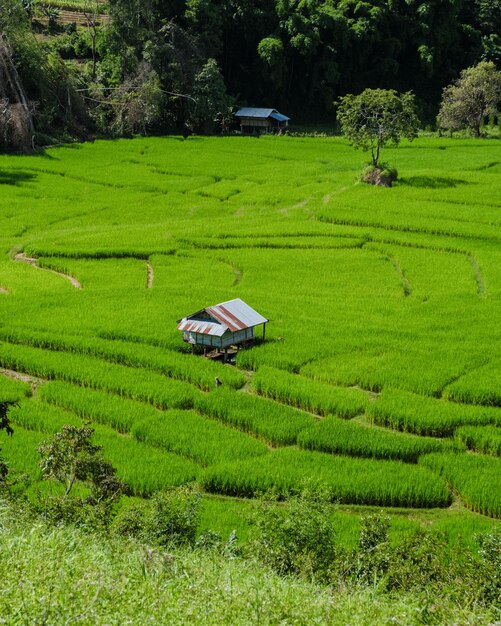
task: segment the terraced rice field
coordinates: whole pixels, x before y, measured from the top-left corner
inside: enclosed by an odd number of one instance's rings
[[[339,139],[282,137],[244,138],[188,138],[124,140],[55,148],[36,156],[0,156],[0,400],[21,400],[11,413],[16,432],[10,440],[3,436],[3,453],[14,472],[29,472],[37,479],[36,443],[65,424],[92,420],[97,439],[135,495],[147,496],[159,489],[195,481],[208,492],[239,499],[272,489],[284,497],[314,483],[347,506],[368,505],[413,509],[465,507],[484,516],[501,518],[501,356],[501,165],[499,140],[422,139],[385,154],[402,175],[394,189],[371,188],[356,181],[365,158]],[[266,342],[238,353],[235,367],[189,355],[175,321],[205,306],[240,297],[269,319]],[[224,384],[215,389],[216,375]]]

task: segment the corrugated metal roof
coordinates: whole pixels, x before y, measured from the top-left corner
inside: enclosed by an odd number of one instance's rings
[[[291,118],[288,117],[280,113],[276,112],[272,112],[269,116],[281,122],[290,120]]]
[[[227,331],[227,327],[217,323],[195,320],[191,320],[184,318],[178,325],[178,330],[187,331],[215,336],[222,336]]]
[[[212,335],[221,336],[228,330],[234,332],[266,323],[268,319],[259,314],[242,300],[238,298],[232,300],[208,307],[182,319],[177,328],[183,330]],[[204,311],[220,323],[191,319]]]
[[[276,112],[276,110],[271,108],[262,108],[244,107],[235,113],[235,116],[240,117],[268,118],[272,113]]]

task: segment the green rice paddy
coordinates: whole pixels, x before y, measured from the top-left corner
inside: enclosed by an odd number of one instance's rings
[[[469,530],[501,516],[499,445],[501,418],[501,164],[499,140],[424,138],[385,153],[401,174],[394,189],[372,188],[356,181],[365,159],[340,139],[284,137],[190,138],[120,140],[54,148],[33,156],[0,156],[0,400],[21,400],[10,414],[16,430],[12,439],[2,435],[2,452],[14,473],[29,472],[37,482],[36,444],[63,424],[92,420],[96,438],[135,496],[148,496],[156,490],[195,481],[209,493],[205,523],[225,524],[248,505],[241,501],[269,488],[285,497],[314,482],[347,507],[366,506],[405,507],[406,515],[427,518],[423,508],[442,508],[440,520],[456,519],[458,507]],[[270,320],[265,342],[237,353],[236,368],[189,354],[176,327],[177,320],[205,306],[240,297]],[[215,389],[216,375],[224,385]]]

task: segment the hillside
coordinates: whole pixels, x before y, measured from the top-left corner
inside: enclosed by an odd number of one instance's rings
[[[390,535],[397,539],[422,526],[447,531],[449,543],[473,544],[475,533],[498,528],[501,515],[500,468],[501,399],[500,388],[501,233],[498,141],[424,138],[385,153],[401,172],[398,184],[390,189],[368,187],[356,181],[364,159],[341,139],[289,137],[227,138],[170,137],[64,146],[29,156],[0,156],[0,400],[20,400],[10,412],[15,436],[2,438],[2,454],[18,481],[14,490],[32,500],[52,490],[39,476],[37,444],[64,425],[92,421],[97,442],[137,499],[180,485],[197,484],[204,494],[203,526],[226,535],[235,528],[244,543],[254,496],[270,488],[284,497],[314,486],[339,506],[336,517],[342,544],[354,545],[361,513],[384,507],[391,517]],[[177,320],[203,307],[239,297],[270,319],[265,340],[237,354],[235,367],[191,354],[176,326]],[[213,383],[217,375],[224,384],[218,390]],[[239,612],[227,619],[238,624]]]

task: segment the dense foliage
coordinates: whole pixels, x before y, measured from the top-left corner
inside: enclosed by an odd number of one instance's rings
[[[483,60],[500,63],[499,5],[488,1],[394,0],[363,2],[356,0],[286,0],[243,2],[232,0],[178,0],[166,3],[154,3],[144,0],[79,1],[43,3],[2,0],[0,27],[12,49],[12,56],[27,98],[32,105],[34,128],[17,139],[12,114],[0,109],[0,126],[5,144],[28,148],[34,129],[37,144],[48,142],[48,133],[65,138],[98,133],[109,136],[152,133],[228,130],[232,123],[232,104],[279,107],[299,122],[334,119],[333,101],[346,94],[358,94],[366,88],[381,88],[415,92],[421,119],[433,124],[443,88],[458,77],[461,70]],[[61,15],[57,6],[81,11],[78,24]],[[19,95],[0,92],[0,100],[17,106]],[[45,38],[33,38],[31,31]]]

